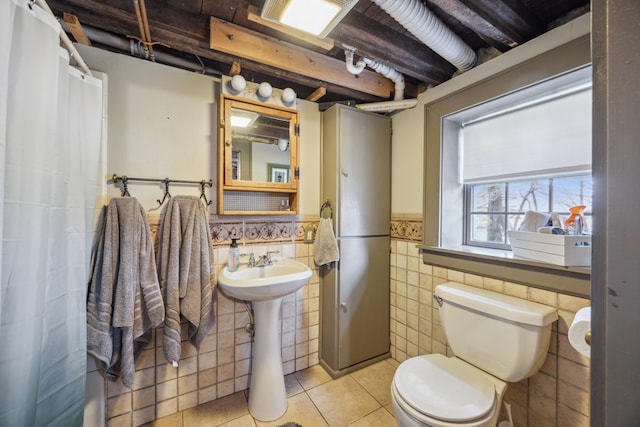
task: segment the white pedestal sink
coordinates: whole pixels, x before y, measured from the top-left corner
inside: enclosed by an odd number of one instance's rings
[[[273,258],[273,264],[259,267],[248,267],[244,264],[238,271],[230,272],[226,266],[219,275],[218,283],[223,292],[230,297],[251,301],[254,313],[254,321],[255,331],[249,399],[249,411],[253,417],[261,421],[274,421],[286,413],[287,403],[281,354],[281,337],[278,325],[278,316],[283,297],[297,291],[307,283],[312,273],[309,267],[297,261],[284,258]]]

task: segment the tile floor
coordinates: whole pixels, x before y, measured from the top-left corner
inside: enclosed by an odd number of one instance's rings
[[[322,426],[337,427],[347,426],[362,427],[397,427],[394,419],[390,393],[390,385],[398,362],[392,359],[387,359],[335,380],[319,365],[285,376],[288,399],[288,410],[280,419],[267,423],[256,420],[249,414],[247,406],[247,391],[239,392],[149,423],[145,427],[260,427],[277,426],[289,422],[295,422],[305,427],[318,427]]]

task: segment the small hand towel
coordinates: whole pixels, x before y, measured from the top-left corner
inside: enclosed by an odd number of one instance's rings
[[[339,251],[336,239],[333,230],[332,220],[329,218],[321,218],[319,224],[316,237],[313,248],[314,248],[314,260],[317,265],[325,265],[339,260]]]

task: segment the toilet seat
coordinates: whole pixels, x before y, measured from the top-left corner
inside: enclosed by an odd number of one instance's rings
[[[394,387],[401,399],[415,411],[427,417],[451,423],[466,423],[487,417],[496,407],[496,386],[495,379],[488,374],[457,358],[447,358],[439,353],[411,358],[404,362],[397,368],[394,378]]]

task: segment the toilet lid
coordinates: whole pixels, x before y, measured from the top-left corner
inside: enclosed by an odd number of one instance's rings
[[[493,409],[496,391],[494,384],[485,373],[461,360],[456,358],[448,358],[439,354],[411,358],[400,364],[395,373],[394,382],[397,391],[404,401],[414,409],[430,417],[453,422],[463,422],[480,418],[488,414]]]

